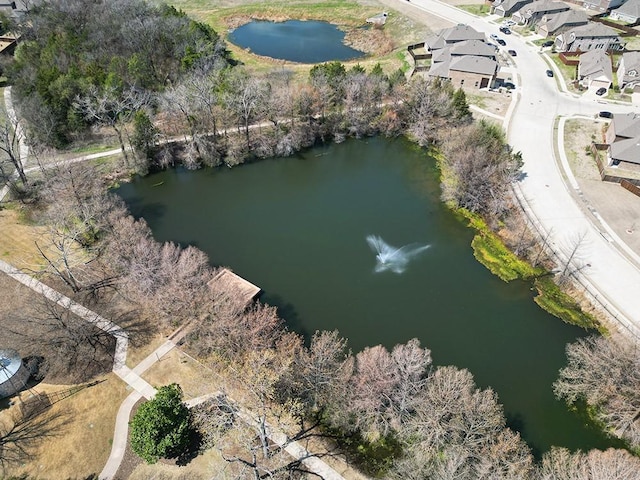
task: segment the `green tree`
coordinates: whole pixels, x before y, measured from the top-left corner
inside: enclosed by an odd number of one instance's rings
[[[190,413],[187,406],[182,402],[182,391],[179,385],[171,384],[166,386],[159,388],[154,399],[148,401],[139,408],[130,423],[130,440],[133,451],[148,463],[155,463],[160,458],[176,458],[188,448],[191,431]]]
[[[453,93],[452,104],[456,118],[461,119],[469,117],[471,114],[465,93],[461,88],[460,88]]]
[[[152,122],[147,113],[143,110],[138,110],[135,114],[133,119],[134,127],[134,131],[131,140],[134,150],[139,157],[144,160],[148,160],[152,158],[159,131]]]

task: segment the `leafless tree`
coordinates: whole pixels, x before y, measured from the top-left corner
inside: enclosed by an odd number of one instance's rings
[[[573,274],[583,269],[587,266],[587,263],[582,256],[584,250],[586,245],[586,240],[587,232],[583,230],[568,240],[568,253],[566,259],[561,266],[562,270],[559,275],[560,277],[560,283],[566,283]]]
[[[110,371],[111,367],[115,344],[113,332],[105,332],[86,320],[76,317],[67,309],[44,297],[41,297],[33,307],[34,315],[21,315],[22,324],[26,327],[12,333],[22,336],[29,344],[38,346],[48,365],[50,374],[54,376],[62,375],[75,382],[85,381],[100,373]],[[34,324],[35,328],[28,325]]]
[[[583,399],[592,408],[597,419],[603,422],[613,434],[627,440],[633,446],[640,446],[640,358],[637,345],[621,337],[609,338],[592,336],[580,340],[567,346],[568,365],[560,371],[560,376],[554,384],[554,393],[571,405]]]
[[[394,475],[400,478],[477,478],[525,479],[530,478],[532,459],[527,447],[517,435],[507,429],[501,407],[494,392],[490,390],[481,390],[476,387],[470,372],[452,367],[439,367],[430,375],[415,407],[415,413],[408,418],[400,432],[405,448],[403,459],[397,462]]]
[[[250,126],[254,123],[258,123],[264,118],[259,115],[265,111],[265,104],[270,94],[270,88],[268,83],[260,79],[249,75],[244,71],[240,69],[233,69],[229,75],[228,81],[230,86],[223,92],[222,100],[223,104],[234,118],[239,130],[243,131],[245,139],[245,144],[247,151],[251,151]]]
[[[380,435],[385,436],[394,430],[398,430],[415,408],[418,394],[425,385],[425,381],[431,362],[429,351],[421,348],[417,340],[413,339],[406,345],[397,345],[391,353],[382,346],[368,347],[356,355],[356,367],[351,383],[351,394],[348,400],[349,408],[356,418],[356,424],[365,436],[374,439]]]
[[[130,122],[135,112],[150,104],[150,92],[132,87],[122,90],[115,87],[106,87],[100,91],[97,87],[93,86],[88,89],[87,93],[76,98],[74,106],[90,122],[109,127],[113,129],[117,136],[126,167],[129,166],[127,149],[124,138],[125,132],[125,125]]]
[[[609,449],[605,451],[593,450],[586,453],[578,451],[573,453],[566,449],[557,447],[553,447],[550,451],[544,454],[537,476],[538,480],[608,480],[612,479],[627,480],[636,479],[640,470],[640,460],[625,450]]]
[[[17,138],[17,129],[7,120],[0,123],[0,154],[2,157],[0,160],[0,178],[3,182],[9,184],[14,190],[18,187],[14,180],[14,173],[20,181],[22,188],[28,187],[28,180],[26,176],[20,150],[20,142],[25,140]]]
[[[312,337],[308,349],[304,349],[296,359],[296,372],[300,388],[297,394],[312,414],[324,408],[332,410],[341,409],[347,398],[348,385],[353,372],[353,359],[347,349],[347,341],[339,336],[338,331],[316,331]]]

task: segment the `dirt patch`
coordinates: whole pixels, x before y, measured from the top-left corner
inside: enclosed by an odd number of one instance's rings
[[[607,123],[594,120],[573,119],[567,121],[565,125],[565,151],[573,174],[580,188],[579,198],[590,213],[596,212],[619,239],[638,255],[640,255],[640,198],[626,190],[616,183],[603,182],[600,177],[595,160],[592,155],[588,152],[588,148],[592,141],[601,142],[603,129]]]

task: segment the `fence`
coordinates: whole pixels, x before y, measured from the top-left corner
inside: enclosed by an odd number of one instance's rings
[[[640,196],[640,179],[633,179],[612,174],[611,168],[607,169],[607,168],[602,160],[602,152],[607,150],[610,146],[607,144],[592,143],[590,148],[597,165],[600,176],[602,181],[613,183],[617,183],[635,195]]]

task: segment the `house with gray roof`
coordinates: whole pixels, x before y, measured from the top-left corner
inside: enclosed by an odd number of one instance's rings
[[[637,172],[640,172],[640,115],[635,113],[630,113],[626,114],[614,114],[611,122],[605,134],[606,142],[609,146],[607,154],[609,165]]]
[[[555,44],[555,48],[559,51],[567,52],[584,51],[588,51],[597,49],[608,50],[623,50],[624,46],[618,33],[615,29],[600,23],[589,22],[589,23],[566,31],[556,37]]]
[[[611,19],[631,24],[637,22],[640,18],[640,0],[626,0],[623,4],[616,8],[611,11],[610,16]]]
[[[607,144],[612,144],[620,140],[640,137],[640,114],[635,113],[622,114],[614,114],[605,136]]]
[[[533,1],[534,0],[495,0],[492,4],[490,12],[502,17],[510,16],[514,13]]]
[[[586,88],[597,89],[602,87],[609,89],[613,82],[613,72],[611,58],[605,50],[599,49],[586,52],[579,56],[578,73],[579,84]]]
[[[617,71],[618,83],[621,90],[629,88],[636,89],[636,87],[640,87],[640,51],[630,51],[622,54]]]
[[[640,136],[635,138],[620,140],[610,145],[608,153],[609,165],[611,166],[625,168],[623,169],[640,172]]]
[[[597,12],[603,12],[614,9],[618,7],[623,4],[625,0],[583,0],[581,3],[586,9],[590,10],[594,10]]]
[[[484,33],[479,32],[467,25],[456,25],[456,26],[442,30],[438,33],[429,37],[425,41],[425,49],[430,52],[450,46],[456,43],[468,40],[477,40],[484,41],[485,37]]]
[[[436,77],[448,79],[455,88],[472,89],[479,89],[489,87],[493,85],[499,68],[496,60],[488,57],[471,55],[466,55],[462,56],[452,56],[447,60],[441,62],[433,63],[428,73],[428,77]]]
[[[557,35],[572,28],[588,24],[588,17],[586,13],[579,10],[569,9],[569,10],[558,12],[545,14],[536,25],[536,33],[544,37],[553,36]]]
[[[544,15],[552,13],[557,13],[571,9],[566,3],[552,0],[536,0],[522,8],[512,15],[512,19],[521,25],[535,25]]]

